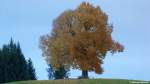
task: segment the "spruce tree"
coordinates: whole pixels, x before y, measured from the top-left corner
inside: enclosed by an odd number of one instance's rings
[[[27,65],[28,65],[28,69],[29,79],[32,80],[36,80],[36,75],[35,70],[33,66],[33,64],[31,58],[29,58]]]
[[[69,71],[65,70],[64,66],[60,66],[62,67],[58,67],[60,68],[54,71],[54,75],[55,79],[61,79],[68,78],[68,72]]]
[[[61,68],[56,69],[55,70],[51,64],[49,64],[49,68],[47,70],[48,74],[48,78],[51,79],[62,79],[70,77],[69,76],[69,70],[66,70],[64,66],[59,67]]]
[[[26,61],[24,56],[20,47],[20,45],[18,42],[17,47],[17,51],[16,49],[17,54],[16,54],[18,58],[18,65],[17,63],[18,67],[17,66],[18,70],[18,74],[17,72],[18,78],[20,80],[28,80],[29,78],[28,79],[28,74],[27,67],[28,69],[27,62],[28,61]]]
[[[0,48],[0,83],[2,83],[3,79],[3,63],[2,54],[2,50]]]
[[[33,67],[31,59],[28,64],[24,56],[20,47],[19,41],[18,44],[14,43],[13,39],[11,39],[9,44],[5,45],[4,44],[1,50],[0,48],[0,83],[3,83],[15,81],[29,80],[33,80],[33,78],[31,78],[31,74],[32,76],[31,72],[35,71],[35,70]],[[29,67],[32,67],[30,68],[32,71],[33,69],[33,71],[30,72],[29,71]],[[35,72],[34,73],[35,74]]]
[[[1,69],[2,71],[2,81],[0,82],[8,82],[13,78],[8,77],[12,75],[9,75],[10,71],[11,72],[9,65],[10,58],[9,57],[10,54],[9,53],[10,51],[8,45],[4,45],[2,49],[2,59],[1,57],[2,63],[1,61],[2,65],[1,63],[2,67]]]
[[[48,78],[49,80],[54,79],[54,70],[51,64],[47,65],[49,66],[47,69],[48,74]]]

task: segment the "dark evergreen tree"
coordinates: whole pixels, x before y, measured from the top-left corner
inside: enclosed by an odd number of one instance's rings
[[[36,80],[36,75],[35,70],[33,66],[33,64],[31,58],[29,58],[28,63],[28,69],[29,79],[32,80]]]
[[[4,83],[14,81],[29,80],[33,80],[30,78],[30,74],[28,70],[29,70],[27,61],[26,60],[24,56],[20,47],[20,44],[19,43],[17,44],[14,43],[12,39],[11,39],[10,43],[6,45],[3,45],[2,49],[0,49],[0,83]],[[32,66],[33,68],[33,65]]]
[[[16,55],[18,58],[17,62],[18,60],[18,65],[17,63],[18,67],[17,66],[18,70],[17,68],[18,73],[17,71],[18,78],[16,79],[23,80],[28,80],[29,78],[28,77],[28,73],[27,68],[28,70],[27,61],[26,62],[25,58],[20,47],[20,45],[18,42],[17,47],[17,51],[16,49],[17,53]]]
[[[54,70],[51,64],[47,65],[49,66],[47,69],[48,75],[48,79],[51,79],[49,80],[54,79]]]
[[[3,60],[3,56],[2,53],[3,55],[1,48],[0,51],[0,84],[3,80],[3,74],[4,76],[3,71],[3,62],[4,64]]]
[[[3,75],[2,76],[3,80],[0,82],[8,82],[14,79],[10,76],[12,76],[11,72],[12,74],[11,64],[12,66],[11,61],[10,59],[13,57],[10,57],[10,50],[11,52],[9,45],[4,45],[2,49],[2,60],[1,58],[2,62],[2,71]]]
[[[58,70],[54,71],[54,75],[55,79],[61,79],[68,78],[68,72],[69,71],[65,70],[64,66],[61,66]]]
[[[13,58],[12,60],[13,56],[14,55],[10,56],[12,53],[12,51],[14,47],[14,46],[12,39],[9,45],[3,45],[3,47],[1,51],[0,60],[0,75],[1,73],[0,77],[1,75],[0,79],[0,83],[4,82],[8,82],[14,80],[15,80],[15,78],[13,72],[13,67],[12,69],[13,62],[12,64]]]
[[[62,79],[70,77],[69,76],[69,70],[67,70],[63,67],[65,66],[62,66],[59,68],[55,70],[52,65],[49,65],[49,68],[47,70],[48,74],[48,78],[51,79]]]

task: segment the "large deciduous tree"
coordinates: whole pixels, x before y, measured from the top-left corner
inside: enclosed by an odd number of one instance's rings
[[[113,30],[113,26],[108,23],[108,16],[101,10],[99,6],[97,7],[91,5],[88,3],[84,2],[78,6],[75,10],[68,10],[64,12],[58,17],[54,20],[53,25],[52,33],[42,36],[40,42],[40,48],[41,48],[46,59],[48,63],[53,65],[55,69],[58,69],[62,65],[66,67],[67,70],[70,66],[71,67],[83,70],[82,71],[82,77],[84,78],[88,78],[88,71],[94,71],[99,74],[100,74],[104,71],[103,70],[101,66],[103,64],[103,60],[108,52],[114,53],[118,52],[122,52],[124,48],[120,43],[113,40],[111,34]]]

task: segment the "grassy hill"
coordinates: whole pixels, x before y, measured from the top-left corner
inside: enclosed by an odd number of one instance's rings
[[[83,80],[75,79],[68,79],[64,80],[49,80],[35,81],[21,81],[17,82],[5,83],[8,84],[150,84],[150,80],[149,82],[144,81],[130,80],[116,79],[81,79]]]

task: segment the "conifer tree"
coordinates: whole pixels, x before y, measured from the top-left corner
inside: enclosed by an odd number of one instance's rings
[[[28,77],[28,73],[27,68],[28,70],[27,62],[24,56],[20,47],[20,45],[18,42],[17,47],[16,53],[18,53],[16,55],[18,59],[18,65],[17,63],[18,67],[17,71],[18,69],[18,74],[16,75],[20,75],[18,77],[18,79],[23,80],[28,80],[29,78]]]
[[[31,58],[28,59],[28,63],[27,66],[28,64],[28,69],[29,79],[32,80],[36,80],[36,75],[35,70],[33,66],[33,64]]]
[[[24,56],[20,47],[20,46],[19,42],[18,44],[14,43],[13,39],[11,37],[10,43],[6,45],[3,45],[2,49],[0,49],[0,83],[4,83],[14,81],[30,80],[32,80],[32,77],[31,79],[30,74],[28,70],[28,65],[26,60]],[[31,64],[33,68],[33,66],[31,62],[29,66],[31,66]]]
[[[48,79],[51,79],[49,80],[54,79],[54,70],[51,64],[49,64],[47,69],[48,75]]]
[[[51,79],[62,79],[70,77],[69,76],[69,70],[67,70],[63,67],[65,66],[61,66],[60,68],[56,69],[55,70],[51,64],[49,64],[49,68],[47,70],[48,74],[48,78]]]
[[[69,71],[65,70],[64,66],[62,66],[60,67],[54,71],[54,78],[57,79],[61,79],[68,78],[69,73],[67,72]]]

